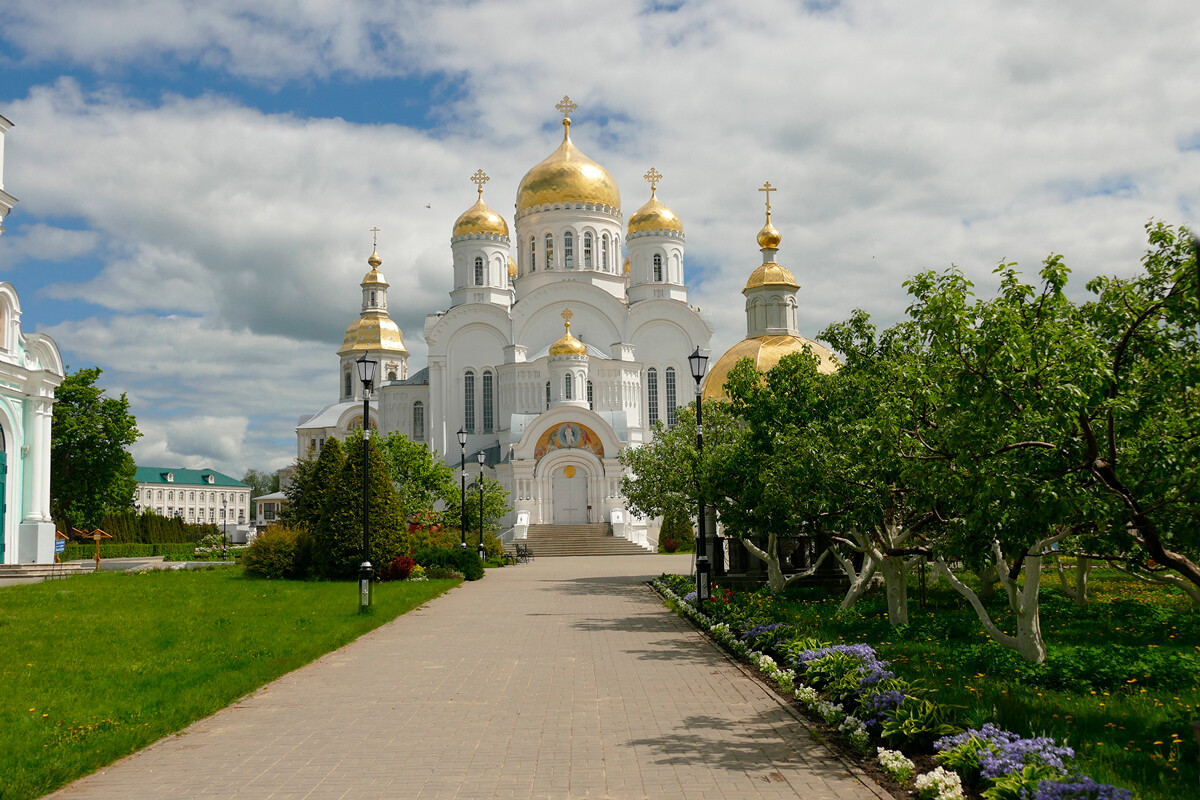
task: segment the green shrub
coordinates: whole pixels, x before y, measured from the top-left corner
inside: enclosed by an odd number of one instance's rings
[[[906,697],[903,703],[893,710],[890,717],[884,719],[880,736],[894,746],[900,746],[903,750],[912,747],[922,752],[930,752],[934,741],[944,736],[954,735],[963,731],[955,722],[952,710],[947,706],[925,699]]]
[[[122,543],[118,544],[100,544],[100,558],[140,558],[158,556],[177,557],[191,557],[194,552],[195,546],[189,543],[163,543],[157,544],[135,543]],[[89,560],[94,558],[96,547],[94,543],[66,543],[62,557],[62,561]]]
[[[416,562],[427,568],[435,567],[453,570],[469,581],[477,580],[483,577],[484,568],[474,549],[459,547],[449,548],[423,548],[415,552],[413,557]]]
[[[298,570],[298,542],[301,535],[300,531],[282,526],[275,525],[258,535],[246,550],[242,557],[242,561],[248,574],[269,579],[280,579],[301,577],[303,573]]]

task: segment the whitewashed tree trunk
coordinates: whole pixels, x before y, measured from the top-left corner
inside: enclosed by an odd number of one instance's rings
[[[880,564],[879,568],[884,577],[888,608],[889,621],[892,626],[908,624],[908,604],[907,575],[910,564],[909,559],[893,556],[888,556]]]
[[[778,538],[776,533],[770,532],[768,536],[768,544],[766,552],[747,538],[742,539],[742,543],[751,554],[766,563],[768,571],[768,587],[773,594],[783,591],[787,586],[796,581],[813,575],[828,555],[831,550],[825,550],[809,570],[789,576],[784,575],[778,553]]]
[[[879,562],[870,554],[866,554],[861,570],[855,570],[852,561],[841,554],[837,549],[832,549],[833,555],[846,574],[850,582],[849,588],[839,606],[839,611],[847,610],[855,604],[866,591],[877,569]]]
[[[1174,574],[1166,573],[1146,573],[1139,571],[1133,571],[1117,562],[1110,562],[1111,566],[1128,575],[1148,584],[1164,586],[1171,586],[1182,590],[1192,601],[1196,606],[1200,607],[1200,587]]]
[[[1077,559],[1077,564],[1074,585],[1069,581],[1060,556],[1055,555],[1054,559],[1063,593],[1079,607],[1084,607],[1088,604],[1087,585],[1091,567],[1091,559],[1082,556]]]
[[[1007,595],[1009,607],[1017,619],[1017,635],[1010,635],[999,629],[991,618],[978,595],[955,576],[942,557],[938,557],[934,562],[934,568],[972,605],[986,632],[996,642],[1017,652],[1026,660],[1039,665],[1045,660],[1046,649],[1040,626],[1039,596],[1042,562],[1042,551],[1051,543],[1058,540],[1061,535],[1037,542],[1029,551],[1037,555],[1026,556],[1022,565],[1024,582],[1010,577],[1010,569],[998,542],[993,542],[992,547],[997,576]]]
[[[975,572],[975,573],[981,584],[980,596],[984,599],[990,599],[995,593],[998,582],[997,572],[995,566],[988,566]]]
[[[907,623],[907,574],[911,564],[910,558],[885,555],[885,551],[868,535],[853,530],[850,534],[853,541],[851,549],[864,555],[864,562],[861,570],[856,571],[851,561],[843,556],[835,549],[833,553],[850,580],[850,586],[839,607],[839,612],[852,607],[865,592],[877,571],[883,574],[888,605],[889,621],[893,626]],[[886,550],[900,547],[909,536],[912,531],[900,531],[891,525],[878,532]]]

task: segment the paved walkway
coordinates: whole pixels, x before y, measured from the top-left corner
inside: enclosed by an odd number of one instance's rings
[[[686,555],[547,559],[489,572],[484,580],[462,586],[187,729],[58,792],[53,797],[76,798],[503,798],[804,798],[808,800],[877,800],[888,795],[851,771],[811,737],[808,728],[771,693],[664,606],[643,581],[664,571],[688,570]]]

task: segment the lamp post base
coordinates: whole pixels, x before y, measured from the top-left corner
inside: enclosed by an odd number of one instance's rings
[[[696,561],[697,599],[698,604],[706,601],[711,598],[711,581],[710,564],[706,555],[699,555]]]
[[[371,613],[373,601],[373,590],[372,579],[373,569],[370,561],[364,561],[361,565],[359,571],[359,614]]]

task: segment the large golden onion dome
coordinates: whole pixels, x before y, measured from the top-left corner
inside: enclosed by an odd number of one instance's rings
[[[491,234],[505,237],[509,237],[509,229],[505,220],[496,212],[483,202],[481,196],[476,203],[459,216],[455,223],[452,234],[453,237],[472,234]]]
[[[683,234],[683,227],[681,221],[673,211],[658,200],[653,189],[650,200],[631,216],[627,228],[627,236],[644,231],[658,231],[663,230],[672,231]]]
[[[551,203],[588,203],[616,208],[620,206],[619,190],[613,177],[602,167],[575,148],[569,137],[570,117],[563,119],[564,135],[562,143],[552,154],[528,171],[519,184],[516,202],[516,213],[520,214],[528,209]]]
[[[400,329],[388,316],[363,316],[351,323],[346,330],[342,346],[338,351],[339,356],[357,352],[376,352],[383,351],[407,354]]]
[[[765,373],[778,364],[785,355],[796,352],[802,352],[808,347],[819,360],[818,371],[824,374],[833,374],[840,366],[840,362],[829,349],[817,342],[803,337],[788,335],[771,335],[745,339],[731,347],[708,372],[704,382],[703,397],[705,401],[727,399],[724,386],[730,372],[736,364],[744,358],[751,358],[758,373]]]

